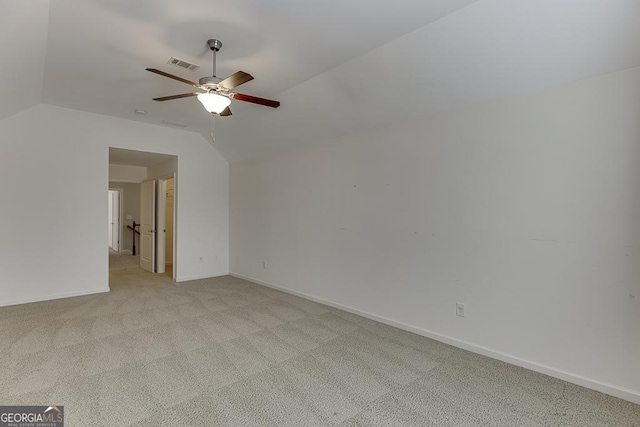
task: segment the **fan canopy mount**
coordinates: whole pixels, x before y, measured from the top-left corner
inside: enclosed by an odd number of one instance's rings
[[[212,51],[219,51],[222,46],[222,42],[220,40],[216,39],[209,39],[208,41],[207,39],[207,44]]]

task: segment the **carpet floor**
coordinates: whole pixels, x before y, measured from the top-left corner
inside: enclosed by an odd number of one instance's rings
[[[640,406],[553,378],[469,352],[354,315],[229,276],[175,284],[164,274],[152,275],[137,268],[135,257],[110,255],[110,293],[0,308],[0,405],[65,405],[66,426],[328,426],[640,426]]]

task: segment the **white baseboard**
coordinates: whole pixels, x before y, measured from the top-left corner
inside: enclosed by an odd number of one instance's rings
[[[98,288],[74,292],[61,293],[35,297],[0,301],[0,307],[16,305],[30,303],[46,301],[58,299],[102,293],[108,292],[110,291],[109,287],[105,288]]]
[[[209,274],[192,276],[181,277],[177,277],[176,280],[177,283],[189,281],[205,279],[218,277],[225,276],[229,275],[229,272],[222,272],[218,273]]]
[[[388,325],[466,350],[550,376],[635,403],[640,404],[640,392],[591,379],[565,371],[514,356],[479,345],[461,340],[383,317],[357,309],[310,295],[236,273],[230,273],[231,276],[243,279],[248,281],[336,308]]]

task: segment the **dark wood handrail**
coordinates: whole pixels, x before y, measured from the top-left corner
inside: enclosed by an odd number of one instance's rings
[[[137,229],[136,231],[136,227],[138,227],[142,224],[137,224],[135,223],[137,222],[133,221],[133,227],[129,225],[127,225],[127,228],[131,229],[133,232],[133,238],[132,251],[132,255],[135,256],[136,254],[136,247],[135,240],[136,242],[135,236],[136,234],[140,235],[140,233]]]

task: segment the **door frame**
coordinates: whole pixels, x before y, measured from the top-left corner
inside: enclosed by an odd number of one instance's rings
[[[163,189],[165,181],[172,179],[174,180],[173,201],[173,221],[172,264],[173,268],[172,275],[172,281],[176,281],[177,273],[177,215],[177,173],[175,172],[156,177],[156,192],[159,197],[156,197],[156,228],[158,231],[156,237],[160,235],[160,226],[164,227],[166,220],[165,204],[166,200],[166,195]],[[156,272],[165,272],[165,266],[158,267],[158,258],[157,253],[162,250],[164,262],[166,263],[166,253],[164,245],[166,234],[162,233],[162,239],[156,238]],[[161,249],[159,242],[162,240],[163,244]],[[160,224],[159,218],[164,221]]]
[[[139,261],[141,269],[154,273],[156,272],[156,253],[157,231],[157,223],[156,219],[157,215],[157,179],[151,179],[142,182],[140,190],[141,191],[140,200],[141,205],[140,210],[140,225],[139,234],[140,256]],[[148,190],[150,190],[149,194],[151,198],[150,205],[147,210],[147,198],[142,196]],[[145,250],[149,244],[150,259],[145,259]],[[149,224],[145,221],[149,212]],[[148,183],[152,189],[145,188]],[[149,243],[145,240],[149,237]],[[148,269],[146,268],[148,264]]]
[[[109,186],[108,191],[117,191],[119,200],[119,208],[118,231],[118,253],[123,252],[122,248],[123,242],[122,217],[123,219],[123,198],[124,188],[118,188]]]

